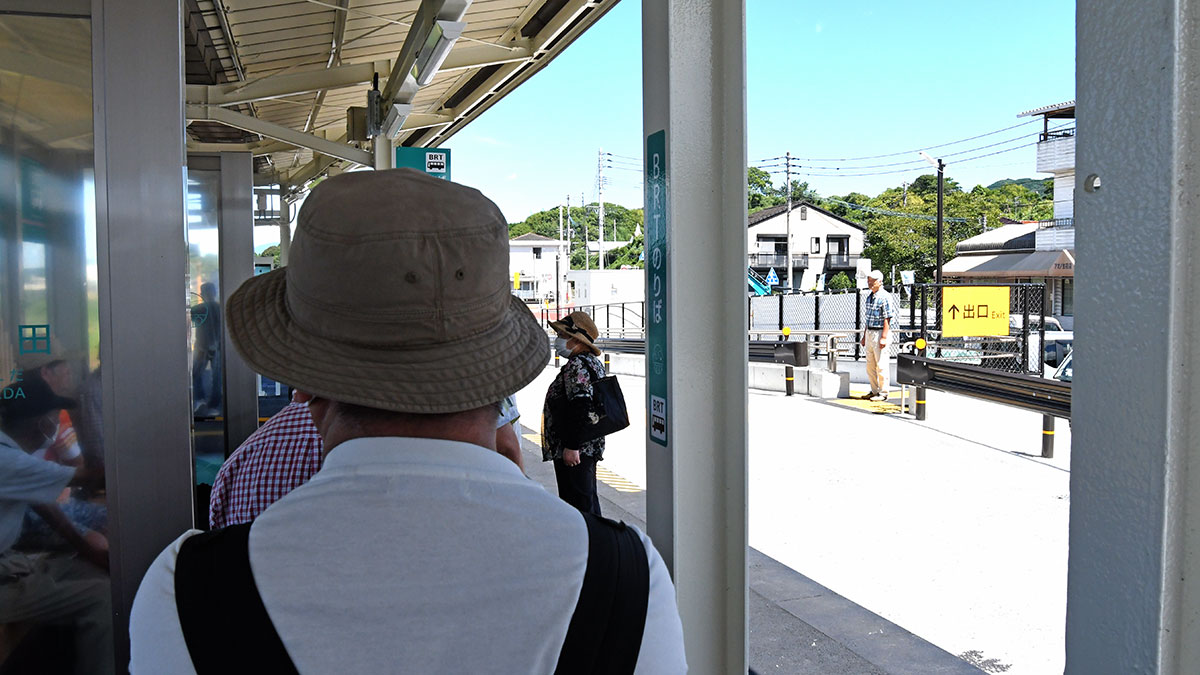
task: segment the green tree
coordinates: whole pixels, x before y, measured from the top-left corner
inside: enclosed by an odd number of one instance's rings
[[[270,246],[263,250],[261,254],[263,256],[269,256],[273,258],[273,269],[277,269],[280,265],[280,256],[281,250],[279,245],[273,245],[275,246]]]
[[[845,272],[839,272],[826,282],[826,289],[831,291],[836,290],[843,290],[855,288],[855,283],[847,276]]]
[[[747,206],[751,213],[782,203],[784,199],[773,185],[771,177],[766,171],[750,166],[747,171]]]
[[[584,253],[585,247],[584,238],[595,243],[599,237],[599,215],[598,202],[584,206],[572,206],[569,210],[564,208],[562,237],[571,241],[570,256],[571,269],[598,268],[599,254],[591,254],[585,265]],[[639,227],[643,226],[644,214],[643,209],[632,209],[605,201],[604,241],[631,241]],[[559,237],[559,207],[555,206],[531,215],[523,221],[509,225],[509,236],[513,238],[529,232],[555,239]],[[606,266],[619,257],[617,249],[606,254]]]

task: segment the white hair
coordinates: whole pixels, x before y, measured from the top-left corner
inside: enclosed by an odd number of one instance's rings
[[[877,269],[873,269],[875,270],[871,270],[867,276],[868,279],[877,279],[882,281],[884,277],[881,271]]]

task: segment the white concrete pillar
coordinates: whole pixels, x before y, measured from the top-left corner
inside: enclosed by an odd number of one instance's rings
[[[747,669],[746,510],[747,457],[746,224],[745,0],[643,0],[643,79],[647,245],[647,420],[647,518],[649,532],[673,572],[685,634],[688,660],[692,673],[745,673]]]
[[[1069,569],[1066,644],[1068,673],[1200,673],[1200,316],[1200,281],[1194,260],[1200,259],[1200,167],[1200,3],[1196,0],[1091,0],[1077,8],[1077,165],[1076,170],[1077,278]]]

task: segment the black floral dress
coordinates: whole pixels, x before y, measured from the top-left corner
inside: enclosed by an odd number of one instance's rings
[[[581,453],[598,461],[602,460],[605,447],[604,437],[581,443],[575,440],[580,429],[585,424],[598,422],[598,418],[592,408],[593,383],[605,375],[604,367],[598,358],[590,352],[572,355],[548,388],[543,413],[543,462],[562,458],[564,449],[578,449]]]

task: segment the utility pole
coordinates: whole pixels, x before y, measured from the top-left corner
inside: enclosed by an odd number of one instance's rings
[[[588,250],[589,238],[588,228],[586,222],[586,216],[583,223],[584,246],[585,270],[590,270],[590,255]],[[586,203],[584,200],[584,195],[582,191],[580,203],[586,213]]]
[[[945,165],[942,159],[935,160],[925,152],[920,151],[919,155],[931,165],[936,167],[938,180],[937,197],[936,242],[936,260],[935,283],[940,284],[942,280],[943,256],[943,208],[944,186],[944,169]]]
[[[559,210],[559,217],[558,240],[556,248],[555,290],[555,304],[556,314],[561,314],[557,311],[561,306],[561,286],[560,288],[563,232],[563,207],[560,203]]]
[[[792,200],[790,174],[790,151],[785,154],[785,181],[786,203],[786,234],[787,238],[786,249],[787,285],[789,292],[793,289],[793,264],[792,233],[790,221],[790,216],[792,208]]]
[[[604,205],[603,190],[604,186],[603,173],[603,152],[601,147],[598,154],[597,175],[597,179],[599,206],[599,246],[598,269],[604,270],[604,253],[603,249],[604,241]]]
[[[907,205],[907,190],[908,184],[905,180],[903,183],[902,181],[903,197],[903,206],[906,207]]]
[[[943,207],[944,185],[944,162],[940,157],[937,161],[938,175],[937,208],[937,233],[936,240],[937,252],[936,261],[937,265],[936,272],[936,283],[942,284],[943,256]]]

